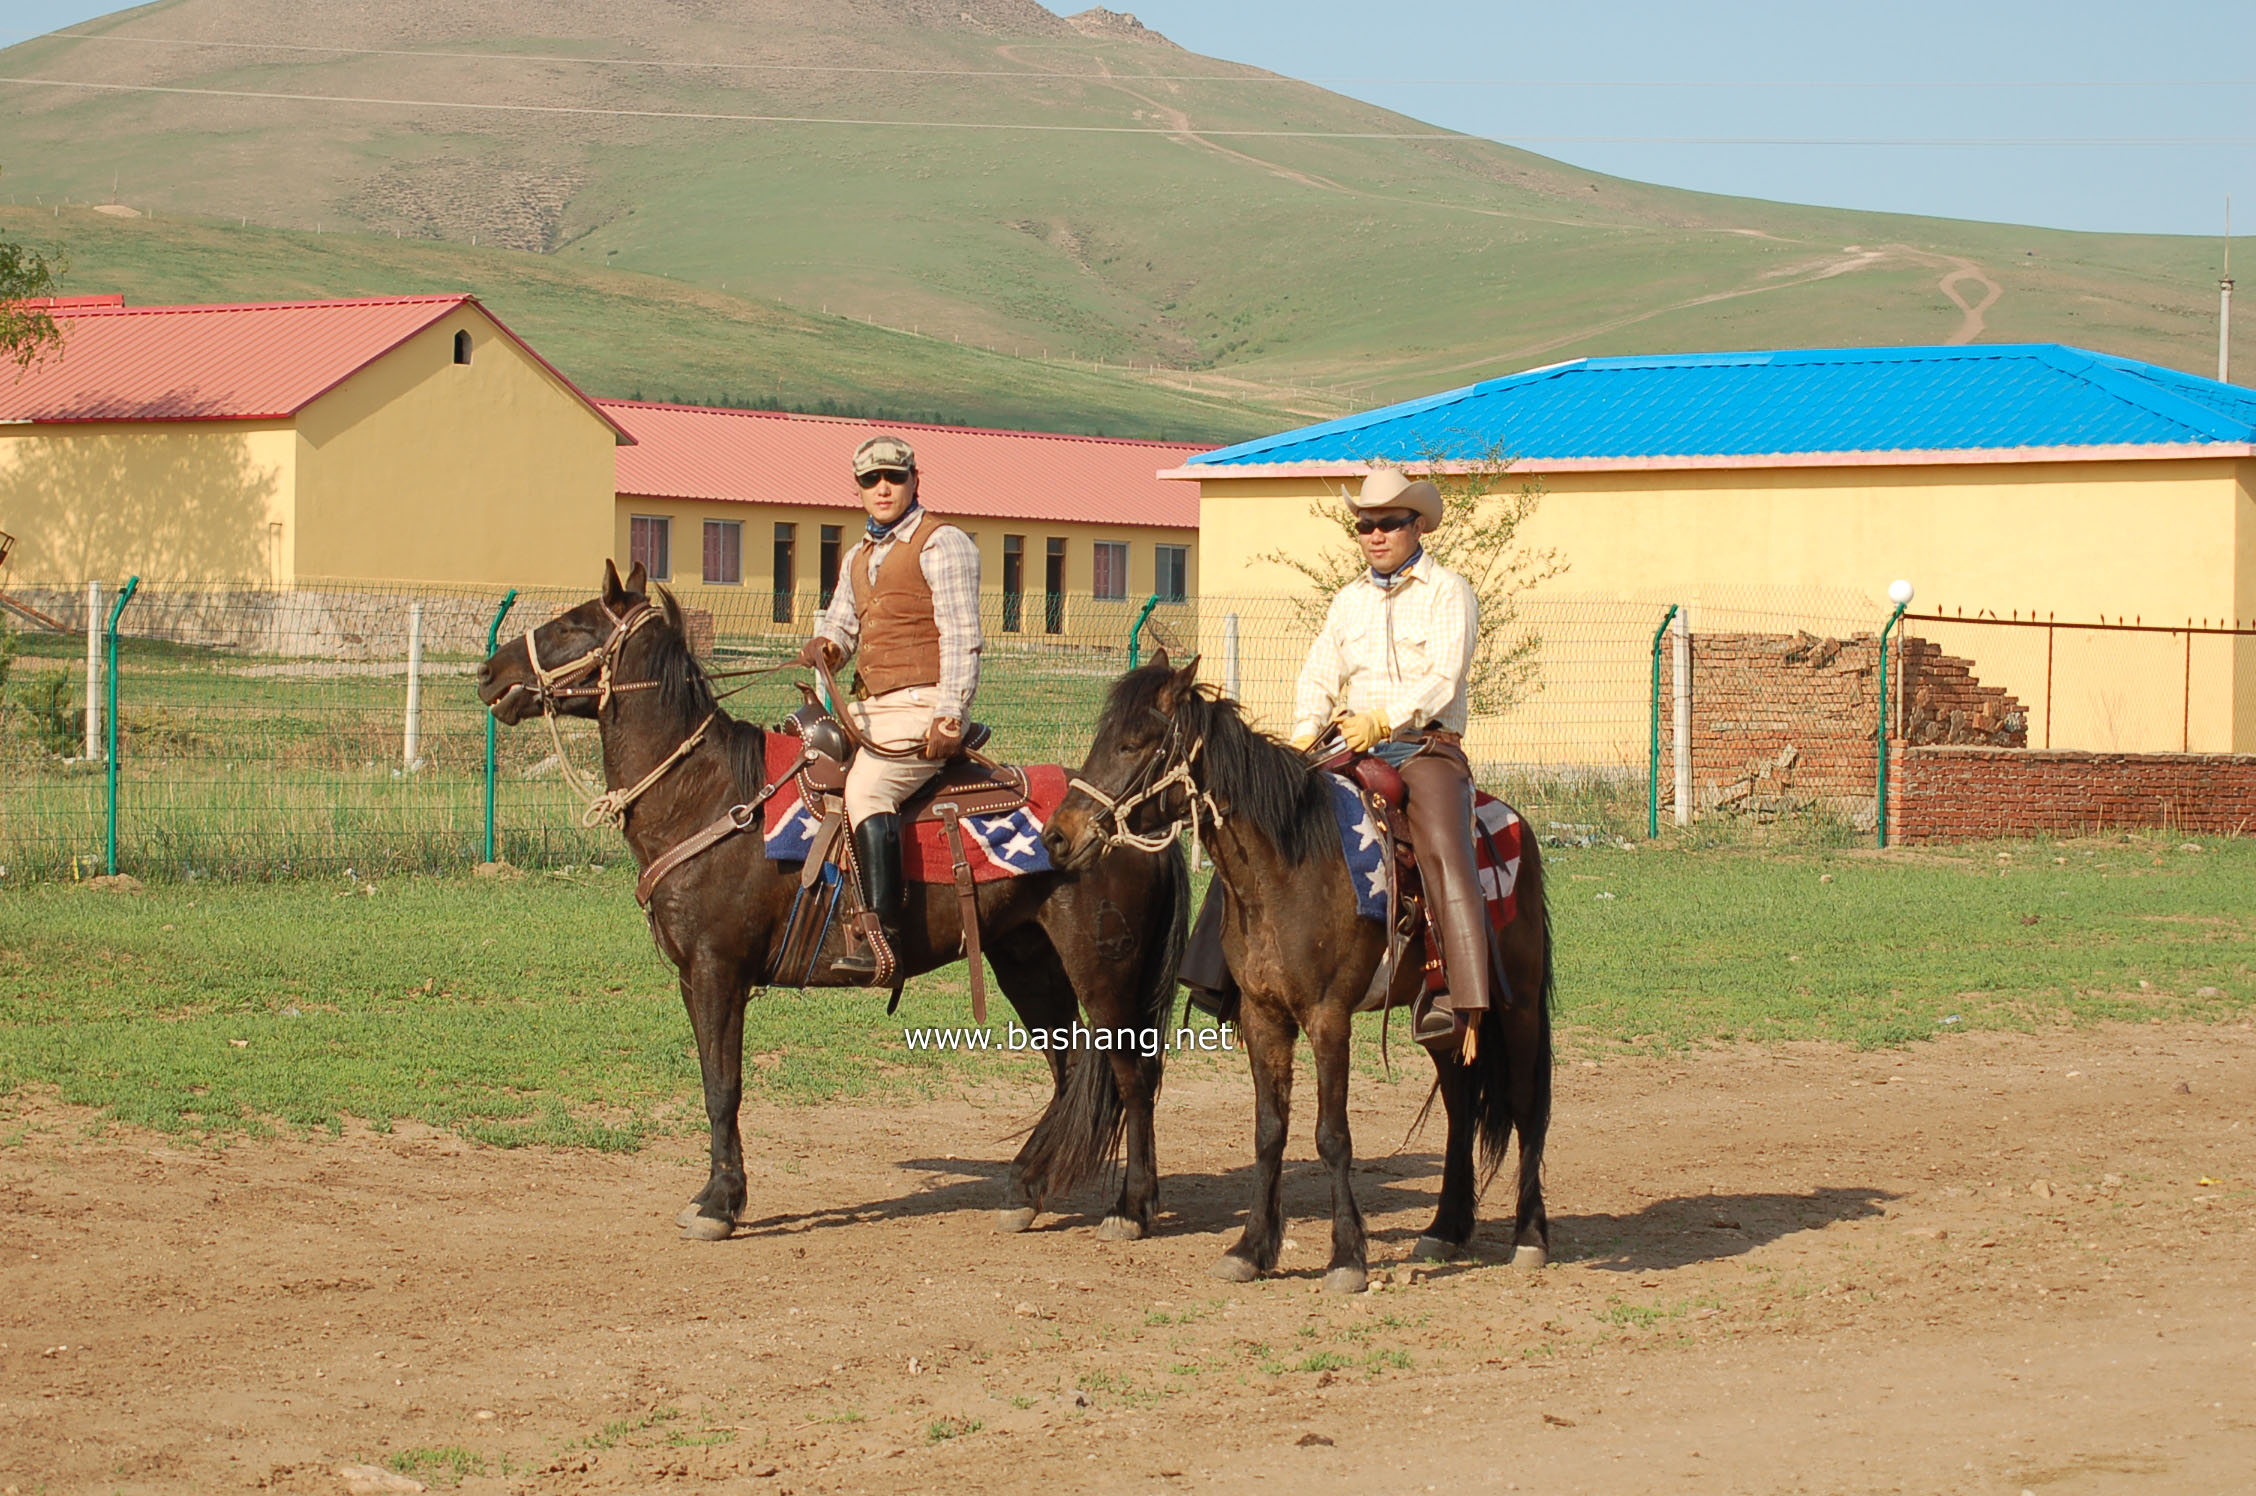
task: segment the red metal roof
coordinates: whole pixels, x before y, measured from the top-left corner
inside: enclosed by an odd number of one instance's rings
[[[985,518],[1195,529],[1199,522],[1199,500],[1190,486],[1160,481],[1155,474],[1210,446],[606,400],[596,403],[634,436],[636,444],[617,452],[618,490],[622,495],[837,508],[856,504],[849,466],[853,448],[873,433],[898,433],[914,446],[922,479],[919,496],[937,513]]]
[[[316,302],[140,307],[59,304],[50,312],[62,333],[63,343],[14,380],[0,373],[0,420],[41,422],[287,419],[358,371],[451,312],[470,304],[616,431],[616,423],[480,304],[466,293]]]

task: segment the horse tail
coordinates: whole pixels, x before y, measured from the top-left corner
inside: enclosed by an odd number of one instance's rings
[[[1028,1178],[1041,1181],[1040,1195],[1069,1190],[1116,1162],[1127,1114],[1110,1056],[1093,1049],[1074,1055],[1063,1091],[1033,1129],[1025,1156]],[[1187,943],[1190,912],[1190,879],[1186,857],[1179,844],[1157,855],[1158,865],[1146,901],[1139,947],[1143,953],[1124,1026],[1158,1036],[1149,1056],[1138,1050],[1139,1067],[1154,1098],[1160,1089],[1177,975]]]
[[[1539,1200],[1541,1167],[1552,1103],[1553,1071],[1552,1011],[1555,987],[1554,948],[1550,910],[1540,867],[1540,854],[1529,837],[1522,874],[1521,917],[1541,920],[1541,976],[1530,1012],[1526,993],[1515,993],[1507,1012],[1492,1006],[1483,1013],[1481,1039],[1473,1066],[1474,1110],[1483,1189],[1506,1163],[1515,1131],[1519,1134],[1521,1153],[1516,1211],[1522,1221]]]

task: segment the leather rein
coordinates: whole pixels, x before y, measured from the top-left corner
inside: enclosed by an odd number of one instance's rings
[[[717,706],[659,764],[631,787],[598,792],[592,778],[572,767],[556,723],[561,703],[574,699],[595,698],[599,718],[616,693],[656,688],[658,680],[622,682],[615,679],[620,656],[627,641],[660,611],[646,600],[617,613],[606,603],[600,604],[613,626],[610,635],[598,646],[553,669],[542,667],[534,637],[536,626],[526,628],[522,639],[535,684],[532,693],[543,711],[564,781],[587,805],[580,819],[584,828],[607,824],[622,826],[629,807],[701,745],[719,712]],[[647,910],[658,883],[674,870],[729,837],[755,825],[758,808],[781,789],[802,766],[796,762],[745,802],[735,805],[652,861],[637,880],[636,899]],[[727,672],[733,675],[760,676],[791,665]],[[592,672],[594,683],[581,684]]]
[[[543,713],[563,781],[586,804],[579,823],[589,829],[602,825],[622,826],[629,807],[701,744],[718,711],[709,714],[665,759],[634,785],[616,790],[597,790],[594,779],[572,766],[557,724],[561,705],[568,700],[594,698],[599,718],[616,693],[656,688],[657,680],[622,682],[615,679],[621,653],[630,638],[660,613],[647,600],[615,613],[607,602],[600,604],[613,626],[610,635],[596,647],[554,668],[542,667],[535,638],[537,625],[528,626],[522,636],[527,661],[535,683],[532,692]],[[592,673],[594,684],[579,684]]]

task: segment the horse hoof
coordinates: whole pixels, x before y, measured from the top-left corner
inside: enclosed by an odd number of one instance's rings
[[[1458,1249],[1442,1239],[1431,1235],[1422,1235],[1410,1252],[1410,1261],[1417,1262],[1446,1263],[1455,1256]]]
[[[1004,1234],[1016,1234],[1026,1231],[1034,1222],[1037,1212],[1033,1207],[1002,1208],[996,1212],[996,1230]]]
[[[1221,1258],[1210,1271],[1212,1277],[1221,1281],[1233,1283],[1245,1283],[1253,1281],[1259,1276],[1259,1269],[1251,1262],[1232,1253]]]
[[[700,1202],[692,1201],[679,1212],[675,1219],[675,1224],[679,1227],[687,1229],[700,1217]]]
[[[683,1237],[690,1240],[713,1241],[725,1240],[734,1233],[734,1221],[694,1214],[683,1226]]]
[[[1353,1266],[1343,1266],[1329,1270],[1323,1281],[1323,1289],[1328,1293],[1350,1295],[1364,1292],[1367,1284],[1367,1274],[1365,1268]]]
[[[1142,1226],[1130,1218],[1118,1215],[1108,1215],[1100,1224],[1096,1233],[1099,1239],[1114,1241],[1135,1241],[1143,1238],[1146,1233]]]
[[[1522,1244],[1517,1247],[1511,1260],[1511,1267],[1527,1270],[1541,1270],[1548,1265],[1548,1252],[1541,1246],[1533,1244]]]

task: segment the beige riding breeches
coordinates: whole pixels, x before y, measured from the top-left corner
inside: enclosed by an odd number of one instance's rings
[[[860,751],[849,765],[844,793],[846,816],[854,824],[870,815],[895,811],[942,767],[941,762],[920,757],[898,760]],[[934,687],[908,687],[847,704],[856,728],[866,740],[891,751],[921,746],[936,715]]]

